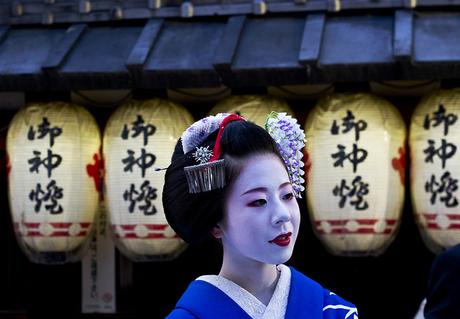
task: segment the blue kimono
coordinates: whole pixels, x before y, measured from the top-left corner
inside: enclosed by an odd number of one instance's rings
[[[291,277],[288,301],[284,319],[358,319],[357,311],[355,306],[327,290],[317,283],[294,269],[290,267],[291,273]],[[176,305],[175,309],[165,319],[252,319],[235,301],[233,301],[229,296],[213,285],[205,281],[199,280],[195,280],[189,286]]]

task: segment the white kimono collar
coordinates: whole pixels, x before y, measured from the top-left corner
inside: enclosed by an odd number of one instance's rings
[[[215,275],[207,275],[197,278],[197,280],[202,280],[211,284],[222,291],[241,307],[252,319],[281,319],[285,316],[288,300],[291,278],[291,273],[290,268],[284,265],[278,265],[277,267],[281,273],[273,295],[268,305],[266,306],[250,293],[243,288],[229,280],[221,276]]]

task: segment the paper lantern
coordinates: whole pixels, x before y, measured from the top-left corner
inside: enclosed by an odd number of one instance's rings
[[[99,202],[100,178],[97,168],[100,161],[101,138],[98,126],[91,114],[80,106],[61,102],[34,103],[19,111],[11,122],[7,136],[9,203],[15,230],[20,245],[31,261],[41,263],[63,263],[80,259],[90,236]]]
[[[244,117],[248,120],[260,126],[264,126],[268,114],[272,111],[281,112],[285,112],[293,116],[293,112],[289,106],[284,100],[270,96],[246,95],[234,96],[224,99],[213,107],[209,113],[210,115],[214,115],[218,113],[236,113]]]
[[[311,219],[315,232],[330,252],[337,255],[378,255],[384,252],[394,238],[400,222],[404,195],[405,149],[405,125],[398,111],[388,102],[378,97],[366,94],[340,95],[329,96],[319,101],[308,117],[306,123],[307,146],[306,150],[307,190],[307,202]]]
[[[133,261],[144,261],[176,258],[187,246],[175,233],[167,223],[162,204],[162,193],[164,182],[165,169],[170,165],[172,154],[178,139],[184,130],[193,123],[193,118],[183,107],[167,100],[159,99],[153,99],[144,101],[132,101],[124,104],[111,115],[104,133],[103,148],[105,164],[106,205],[116,244],[120,251]]]
[[[460,193],[458,189],[458,180],[460,176],[460,152],[458,148],[460,144],[460,89],[436,91],[428,96],[424,97],[414,111],[411,121],[410,132],[411,166],[411,195],[415,216],[423,239],[430,250],[437,253],[444,249],[460,243]]]

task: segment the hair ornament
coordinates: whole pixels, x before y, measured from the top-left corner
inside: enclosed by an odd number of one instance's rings
[[[185,154],[202,144],[205,139],[212,133],[216,131],[220,126],[225,117],[231,114],[225,113],[220,113],[213,116],[209,116],[202,119],[196,122],[184,131],[181,137],[184,154]]]
[[[221,149],[220,140],[224,129],[227,124],[233,121],[246,120],[240,116],[235,114],[220,113],[215,116],[211,116],[202,119],[196,122],[183,133],[182,138],[184,153],[188,152],[195,147],[196,151],[191,155],[201,164],[184,167],[184,171],[187,179],[190,193],[194,193],[205,192],[224,187],[226,182],[225,175],[225,168],[224,159],[220,159],[221,153]],[[214,147],[212,151],[205,147],[198,147],[210,134],[218,130],[218,133]]]
[[[211,158],[213,154],[213,153],[209,148],[208,146],[204,147],[196,147],[196,150],[192,155],[196,161],[200,164],[203,164],[209,161]]]
[[[186,176],[190,193],[197,193],[210,191],[216,189],[223,188],[225,185],[225,170],[224,159],[191,166],[184,167],[184,171]]]
[[[278,147],[278,149],[283,159],[288,172],[289,178],[293,188],[296,197],[301,199],[301,192],[305,190],[303,184],[306,181],[301,177],[305,174],[302,168],[304,164],[302,160],[303,154],[301,150],[305,145],[305,134],[298,123],[296,119],[284,112],[280,113],[272,112],[268,116],[265,125],[266,130],[275,141]]]

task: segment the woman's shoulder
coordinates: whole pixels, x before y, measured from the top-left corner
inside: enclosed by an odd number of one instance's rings
[[[327,319],[358,319],[358,312],[356,306],[352,303],[346,300],[327,289],[312,279],[290,267],[293,275],[292,280],[293,278],[292,284],[298,287],[294,290],[299,294],[303,294],[315,300],[316,307],[322,308],[322,318]],[[302,290],[306,292],[301,293]]]
[[[207,281],[196,279],[190,283],[186,290],[176,304],[174,310],[165,319],[171,319],[216,318],[216,313],[218,313],[220,318],[224,319],[243,318],[251,319],[250,318],[239,305],[236,304],[230,297],[217,287]]]
[[[164,319],[197,319],[197,318],[194,314],[189,311],[185,309],[180,308],[176,308]]]

